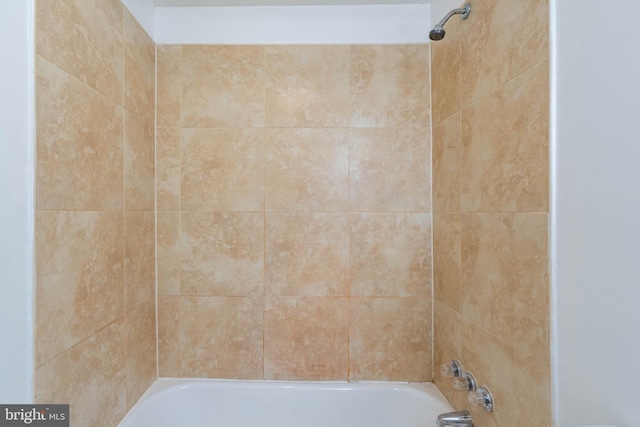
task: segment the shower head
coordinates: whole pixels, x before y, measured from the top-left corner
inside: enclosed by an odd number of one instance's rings
[[[434,27],[429,34],[429,38],[434,41],[442,40],[444,38],[445,34],[444,26],[449,19],[454,15],[458,14],[462,15],[462,19],[467,19],[471,11],[471,3],[467,3],[461,8],[452,10],[437,24]]]
[[[429,34],[429,38],[434,41],[438,41],[443,39],[445,35],[445,31],[443,26],[438,24],[431,30]]]

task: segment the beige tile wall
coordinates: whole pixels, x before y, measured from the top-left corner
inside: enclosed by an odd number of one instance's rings
[[[36,38],[36,114],[37,118],[36,213],[36,357],[35,386],[37,403],[71,403],[71,424],[79,426],[115,426],[157,376],[155,330],[155,276],[154,161],[155,48],[152,41],[118,0],[38,0]]]
[[[479,425],[549,425],[547,200],[548,54],[546,2],[482,1],[474,5],[473,20],[450,22],[446,39],[433,47],[433,149],[430,142],[429,46],[158,46],[157,71],[153,43],[118,1],[37,0],[37,304],[36,389],[38,402],[69,402],[78,425],[115,425],[155,377],[154,244],[154,204],[157,200],[159,364],[160,376],[318,380],[344,379],[425,381],[431,379],[431,164],[433,168],[434,329],[436,366],[456,356],[494,391],[498,404],[494,415],[474,411]],[[462,394],[454,394],[447,381],[435,380],[456,406],[465,406]],[[155,103],[154,70],[160,95]],[[157,129],[152,125],[156,103]]]
[[[548,1],[479,0],[474,2],[471,16],[465,22],[454,17],[447,26],[447,38],[432,45],[433,135],[434,296],[435,368],[455,357],[493,392],[496,402],[494,414],[471,408],[478,427],[495,427],[511,425],[550,426],[549,324],[548,231],[548,128],[549,124],[548,27]],[[453,390],[450,380],[436,375],[434,380],[458,409],[469,407],[465,394]]]
[[[431,214],[429,46],[425,45],[379,46],[158,46],[157,159],[159,333],[159,369],[162,376],[297,380],[383,380],[424,381],[432,379],[431,328]]]

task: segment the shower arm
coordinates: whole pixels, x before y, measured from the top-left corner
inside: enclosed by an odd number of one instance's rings
[[[449,12],[437,25],[438,26],[443,27],[449,19],[453,16],[457,14],[461,14],[462,15],[462,19],[466,19],[469,15],[471,10],[471,6],[468,2],[463,8],[454,9]]]

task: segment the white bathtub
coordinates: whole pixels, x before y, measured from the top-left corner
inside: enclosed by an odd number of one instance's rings
[[[430,384],[384,383],[318,383],[161,379],[156,381],[122,421],[118,427],[326,427],[433,427],[438,414],[451,411],[451,407],[435,386]]]

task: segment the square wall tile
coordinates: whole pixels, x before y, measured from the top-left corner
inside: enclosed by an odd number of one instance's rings
[[[488,1],[474,2],[472,14],[473,18],[460,22],[461,45],[461,87],[462,105],[465,106],[496,88],[503,83],[549,57],[549,9],[548,0],[524,0],[516,2],[509,0],[500,0]]]
[[[156,49],[157,60],[156,71],[157,84],[156,121],[158,128],[173,128],[180,127],[181,123],[182,74],[182,45],[163,45],[157,44]]]
[[[123,105],[122,89],[124,72],[123,49],[123,16],[125,8],[119,0],[36,0],[36,53],[107,97],[121,106]]]
[[[431,297],[431,214],[351,214],[350,219],[350,246],[351,296],[384,297]]]
[[[431,327],[431,300],[427,298],[352,298],[350,302],[349,329],[349,380],[404,381],[419,382],[432,380]]]
[[[260,46],[184,45],[182,49],[182,127],[225,127],[230,128],[253,127],[263,127],[265,122],[264,96],[265,48]]]
[[[123,315],[124,290],[124,236],[122,212],[37,212],[36,217],[36,323],[36,363],[37,367],[96,332]]]
[[[180,337],[181,376],[195,378],[262,379],[263,365],[263,298],[211,297],[181,297],[180,312]]]
[[[123,109],[112,101],[41,58],[36,59],[36,158],[36,208],[40,210],[118,210],[123,208]]]
[[[426,127],[430,122],[430,87],[429,64],[429,44],[417,44],[413,45],[389,45],[351,46],[350,82],[351,86],[350,127]]]
[[[156,128],[156,202],[158,211],[180,211],[181,182],[181,131],[177,128]]]
[[[347,296],[349,292],[349,248],[348,215],[344,213],[268,213],[266,219],[265,274],[265,289],[267,295],[284,296]]]
[[[433,216],[433,240],[434,298],[462,314],[464,293],[462,285],[462,272],[461,249],[462,241],[461,218],[459,213],[446,213],[435,212]]]
[[[349,171],[350,199],[349,203],[351,211],[367,211],[388,212],[392,211],[411,212],[429,211],[431,207],[431,195],[430,134],[429,129],[352,129],[350,133],[350,160]]]
[[[432,107],[433,115],[432,119],[434,127],[453,114],[460,111],[461,103],[460,85],[461,71],[460,65],[461,61],[460,44],[464,29],[460,27],[463,21],[459,19],[459,15],[447,23],[446,33],[446,37],[440,41],[431,44],[431,77]]]
[[[433,345],[434,353],[433,372],[434,370],[434,382],[456,410],[460,410],[469,406],[467,399],[467,394],[461,393],[453,388],[453,383],[452,378],[441,376],[440,371],[441,365],[449,365],[454,358],[464,364],[462,356],[462,339],[463,319],[461,313],[452,309],[448,306],[436,300],[434,303]]]
[[[462,114],[461,207],[463,212],[548,212],[549,194],[549,87],[548,62],[544,61],[464,109]]]
[[[263,296],[264,244],[264,213],[226,213],[182,213],[180,220],[181,283],[180,287],[181,295],[220,296]]]
[[[155,229],[155,217],[154,212],[124,212],[125,222],[125,311],[127,312],[155,296]]]
[[[155,136],[153,123],[148,123],[126,110],[124,114],[125,145],[124,155],[125,175],[125,210],[155,210]]]
[[[156,309],[155,298],[150,298],[125,315],[126,352],[127,392],[127,411],[133,406],[157,378],[156,353]]]
[[[462,214],[462,264],[464,293],[463,306],[464,316],[542,365],[549,366],[549,339],[548,214]]]
[[[320,46],[298,45],[289,46],[267,46],[266,51],[266,77],[265,92],[266,126],[271,127],[296,127],[301,128],[338,127],[347,127],[349,122],[349,47],[324,45]]]
[[[180,377],[181,373],[180,340],[180,296],[166,296],[158,295],[158,314],[158,371],[159,377],[175,378]]]
[[[125,8],[124,17],[124,39],[125,43],[124,60],[124,108],[137,115],[148,124],[155,124],[155,78],[156,74],[155,53],[155,44],[136,20]]]
[[[459,212],[461,193],[460,187],[461,167],[461,113],[457,112],[433,128],[433,142],[432,146],[433,154],[433,159],[432,163],[433,171],[433,212]]]
[[[346,211],[348,196],[348,164],[349,154],[347,130],[333,129],[268,129],[266,133],[267,148],[265,194],[266,211]]]
[[[264,183],[265,153],[263,131],[258,129],[182,129],[182,151],[181,209],[185,211],[263,211]]]
[[[468,407],[475,421],[479,426],[500,427],[510,425],[546,426],[552,425],[551,417],[550,374],[549,368],[526,356],[471,322],[465,321],[463,325],[462,346],[462,358],[465,368],[473,372],[475,376],[488,386],[494,397],[496,403],[494,412],[490,413],[479,407]]]
[[[157,227],[157,290],[159,295],[180,295],[181,260],[180,253],[180,212],[157,212],[157,219],[158,222]]]
[[[117,425],[127,412],[126,397],[126,375],[124,323],[121,317],[50,361],[35,369],[35,403],[40,404],[65,402],[71,405],[70,421],[72,426],[100,427]]]
[[[344,298],[335,298],[319,297],[315,298],[299,297],[265,297],[265,340],[264,369],[265,379],[280,380],[348,380],[348,300]]]

